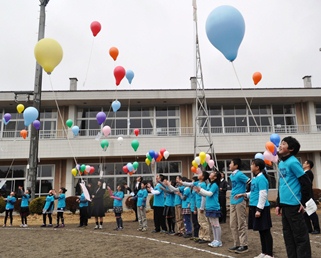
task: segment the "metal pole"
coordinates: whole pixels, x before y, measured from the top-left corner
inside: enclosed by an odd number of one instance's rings
[[[38,157],[39,137],[39,132],[31,125],[30,143],[29,156],[29,173],[28,180],[30,181],[31,195],[31,199],[35,198],[35,194],[37,178]],[[34,96],[33,105],[40,113],[41,103],[42,79],[42,67],[36,62],[35,82],[34,87]],[[40,0],[40,15],[39,22],[38,37],[38,41],[44,38],[45,28],[45,8],[49,1],[50,0]],[[38,119],[40,120],[40,116]]]

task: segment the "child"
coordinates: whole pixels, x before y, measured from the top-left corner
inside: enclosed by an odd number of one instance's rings
[[[307,258],[311,257],[311,249],[308,231],[307,227],[305,223],[303,214],[304,210],[303,205],[312,197],[311,188],[311,183],[308,177],[304,172],[300,163],[295,156],[300,151],[300,143],[293,137],[289,136],[284,138],[281,142],[278,153],[281,160],[279,164],[279,187],[276,211],[276,214],[280,214],[282,208],[282,215],[283,235],[286,247],[287,255],[289,257],[303,257]]]
[[[124,197],[124,193],[122,190],[121,184],[117,186],[117,191],[114,192],[114,194],[109,186],[107,188],[109,192],[110,197],[113,199],[114,199],[113,204],[113,208],[116,220],[117,226],[114,230],[122,230],[123,228],[123,223],[121,215],[123,211],[122,202],[122,201]]]
[[[57,210],[57,226],[56,224],[55,228],[61,227],[65,227],[64,220],[64,216],[63,218],[65,208],[66,206],[66,199],[65,194],[67,190],[66,188],[62,187],[59,190],[59,196],[56,196],[55,194],[55,199],[58,199]],[[59,221],[61,218],[61,226],[59,226]]]
[[[10,225],[8,226],[12,226],[13,219],[12,212],[13,214],[14,204],[16,201],[15,192],[11,192],[9,196],[8,194],[6,201],[5,214],[4,223],[3,227],[6,227],[7,219],[10,215]]]
[[[80,223],[78,227],[87,227],[88,225],[88,201],[85,197],[84,193],[82,191],[82,193],[79,198],[79,199],[75,200],[79,203],[80,217]]]
[[[142,181],[141,184],[141,189],[138,191],[136,196],[131,198],[133,199],[137,199],[137,209],[139,226],[138,231],[143,231],[143,232],[147,230],[146,208],[146,201],[148,196],[148,192],[146,189],[147,182],[146,181]]]
[[[47,195],[43,210],[43,225],[42,223],[41,227],[46,227],[46,214],[48,215],[49,221],[48,227],[52,227],[52,215],[54,208],[54,190],[50,190],[48,195]]]
[[[20,227],[28,227],[27,222],[27,216],[29,216],[29,201],[31,192],[28,188],[24,193],[23,191],[23,187],[21,186],[17,187],[19,188],[20,194],[22,199],[21,200],[20,214],[21,218],[21,223]]]
[[[254,176],[251,183],[251,192],[247,193],[243,193],[235,195],[236,199],[243,197],[249,198],[249,209],[248,228],[255,231],[259,231],[261,244],[262,253],[254,258],[269,258],[273,257],[273,239],[270,230],[272,226],[270,211],[270,204],[268,201],[268,193],[269,185],[268,181],[264,175],[263,172],[265,168],[265,162],[261,159],[253,159],[251,166],[251,170]]]
[[[244,174],[240,170],[242,163],[240,158],[235,158],[230,161],[229,168],[231,172],[230,178],[232,185],[230,200],[230,227],[232,234],[234,242],[234,246],[229,248],[229,252],[242,253],[248,252],[247,221],[246,223],[246,203],[243,197],[238,199],[234,199],[235,195],[246,192],[246,186],[250,183],[250,179]]]
[[[193,236],[190,240],[199,241],[199,230],[200,226],[198,222],[197,211],[196,202],[196,198],[197,192],[191,188],[191,199],[190,206],[192,218],[193,230]],[[197,177],[193,177],[193,183],[197,183],[198,182],[198,178]]]
[[[221,216],[219,200],[219,192],[220,172],[216,171],[213,171],[209,176],[210,182],[207,186],[207,190],[202,189],[204,188],[199,187],[195,187],[195,191],[199,192],[199,194],[206,197],[205,209],[206,211],[206,216],[209,220],[212,230],[214,239],[211,243],[207,244],[212,247],[220,247],[222,246],[221,235],[221,228],[219,222],[219,217]]]
[[[175,210],[174,201],[175,195],[174,191],[169,189],[169,185],[173,185],[172,186],[176,183],[174,181],[172,182],[164,178],[162,190],[164,191],[165,195],[166,196],[164,206],[165,204],[164,211],[164,215],[167,221],[168,234],[173,235],[175,234]]]

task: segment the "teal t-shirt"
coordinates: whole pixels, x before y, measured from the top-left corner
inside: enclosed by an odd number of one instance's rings
[[[155,187],[154,190],[157,190],[161,193],[156,195],[154,195],[153,206],[160,207],[164,207],[164,193],[162,189],[160,188],[162,187],[161,184],[158,183]]]
[[[220,210],[219,197],[219,188],[217,184],[216,183],[212,183],[207,185],[207,191],[209,191],[213,193],[213,195],[211,196],[206,196],[205,210],[210,211],[218,211]]]
[[[261,173],[252,179],[251,184],[251,189],[249,203],[250,206],[257,206],[259,201],[259,197],[260,191],[265,190],[268,194],[269,185],[268,181],[265,176]],[[267,199],[264,206],[270,206],[268,199]]]
[[[232,184],[232,187],[230,199],[230,204],[235,205],[241,203],[244,199],[243,197],[238,199],[236,199],[233,197],[237,194],[244,193],[246,192],[246,185],[249,179],[244,173],[239,170],[229,176]]]
[[[121,200],[114,199],[113,204],[114,207],[122,207],[122,201],[124,197],[124,193],[121,191],[117,191],[113,193],[113,196],[116,197],[121,198]]]

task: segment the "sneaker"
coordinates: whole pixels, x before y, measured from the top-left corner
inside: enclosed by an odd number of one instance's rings
[[[216,241],[218,240],[214,241],[213,247],[217,248],[215,247],[221,247],[222,246],[222,242],[220,241]]]
[[[43,224],[39,227],[46,227],[46,224]]]
[[[112,230],[117,231],[120,229],[117,227]]]
[[[21,223],[20,228],[24,227],[24,224],[22,224]]]
[[[192,237],[192,234],[191,233],[187,233],[183,235],[184,238],[188,238]]]
[[[63,228],[65,227],[65,224],[62,224],[58,227]]]
[[[99,226],[97,225],[93,228],[95,229],[99,229]]]
[[[265,255],[264,258],[274,258],[274,257],[269,255]]]
[[[102,229],[103,228],[102,225],[99,225],[99,229]]]
[[[26,228],[29,226],[26,224],[24,224],[23,227]]]
[[[142,231],[142,228],[138,228],[137,231]]]
[[[47,228],[48,227],[53,227],[53,225],[52,224],[48,224]]]
[[[123,227],[119,227],[118,230],[119,231],[123,230]]]
[[[12,224],[9,224],[9,227],[12,227]]]
[[[159,233],[160,231],[153,230],[151,233]]]
[[[242,254],[240,253],[245,253],[249,251],[247,246],[241,246],[235,250],[235,253]]]
[[[83,227],[83,225],[78,225],[78,227]]]
[[[6,227],[6,224],[4,224],[3,227]]]
[[[174,231],[170,231],[169,234],[170,235],[175,235],[175,232]]]
[[[59,227],[58,223],[54,228],[59,228]]]
[[[234,246],[230,248],[229,247],[228,251],[235,253],[235,251],[241,246]]]
[[[200,244],[206,243],[210,243],[211,242],[203,239],[201,239],[197,242]]]
[[[260,254],[259,255],[254,257],[255,258],[264,258],[266,255],[262,253]]]
[[[168,232],[164,230],[163,230],[162,230],[159,232],[164,234]]]
[[[146,228],[141,228],[143,229],[140,231],[145,232],[148,230]]]

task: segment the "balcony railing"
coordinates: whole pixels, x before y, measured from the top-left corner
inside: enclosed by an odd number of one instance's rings
[[[306,134],[315,133],[321,133],[321,125],[312,126],[310,125],[300,125],[296,126],[292,125],[278,125],[274,126],[263,126],[259,127],[253,126],[243,126],[237,127],[233,126],[221,127],[211,127],[211,134],[214,136],[224,134],[233,134],[237,135],[244,134],[261,134],[282,133],[293,134],[302,133]],[[194,127],[171,127],[169,128],[140,128],[140,136],[148,137],[149,136],[169,137],[182,136],[194,136]],[[104,137],[100,129],[81,129],[78,135],[74,136],[70,129],[68,132],[68,138],[85,138]],[[60,139],[67,138],[66,133],[62,130],[41,130],[39,133],[39,139]],[[134,129],[112,129],[110,135],[107,137],[114,137],[134,135]],[[4,131],[0,133],[0,139],[23,139],[20,135],[20,131]],[[207,128],[198,131],[199,136],[203,133],[209,133]]]

